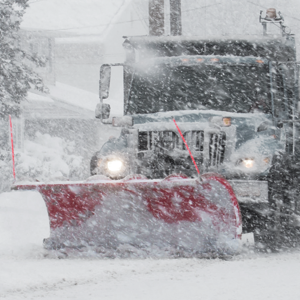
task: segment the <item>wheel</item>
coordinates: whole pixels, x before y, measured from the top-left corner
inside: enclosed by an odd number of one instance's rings
[[[254,231],[256,242],[259,242],[266,249],[273,251],[278,251],[282,249],[296,247],[299,243],[300,239],[299,214],[299,201],[298,197],[300,191],[299,187],[300,169],[299,161],[298,163],[294,157],[283,153],[273,156],[272,166],[269,172],[268,179],[269,193],[268,198],[269,201],[267,217],[264,225]]]

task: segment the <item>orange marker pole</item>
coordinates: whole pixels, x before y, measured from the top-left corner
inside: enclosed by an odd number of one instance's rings
[[[13,175],[15,181],[16,179],[15,168],[15,164],[14,149],[13,137],[13,133],[12,122],[10,114],[9,117],[10,128],[11,144],[12,155],[13,171]]]

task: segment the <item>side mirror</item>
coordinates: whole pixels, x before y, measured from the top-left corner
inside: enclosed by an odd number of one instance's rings
[[[95,110],[95,117],[99,119],[108,119],[110,115],[110,111],[111,109],[109,104],[103,103],[104,104],[98,103]]]
[[[100,76],[99,87],[100,99],[107,99],[109,96],[110,83],[111,75],[111,66],[109,65],[102,65],[100,69]]]

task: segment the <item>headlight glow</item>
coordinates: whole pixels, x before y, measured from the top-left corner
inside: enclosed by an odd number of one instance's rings
[[[259,157],[255,157],[257,158],[251,157],[246,157],[248,158],[243,158],[239,159],[236,163],[236,166],[238,166],[254,171],[259,171],[260,169],[264,169],[269,166],[271,162],[271,158],[269,157],[263,157],[265,158]]]
[[[120,172],[123,166],[123,162],[122,161],[118,159],[113,159],[115,160],[108,161],[107,164],[107,168],[110,172],[115,173]]]
[[[242,161],[243,165],[247,168],[252,168],[254,165],[254,159],[243,159]]]

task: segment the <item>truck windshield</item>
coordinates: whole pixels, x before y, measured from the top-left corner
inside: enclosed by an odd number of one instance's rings
[[[186,110],[214,110],[232,112],[245,113],[254,112],[255,109],[265,113],[271,113],[269,76],[268,71],[268,66],[263,64],[252,65],[246,64],[240,65],[224,64],[206,65],[202,64],[195,66],[182,66],[158,65],[140,70],[134,69],[126,110],[126,114],[142,114],[171,111]]]

